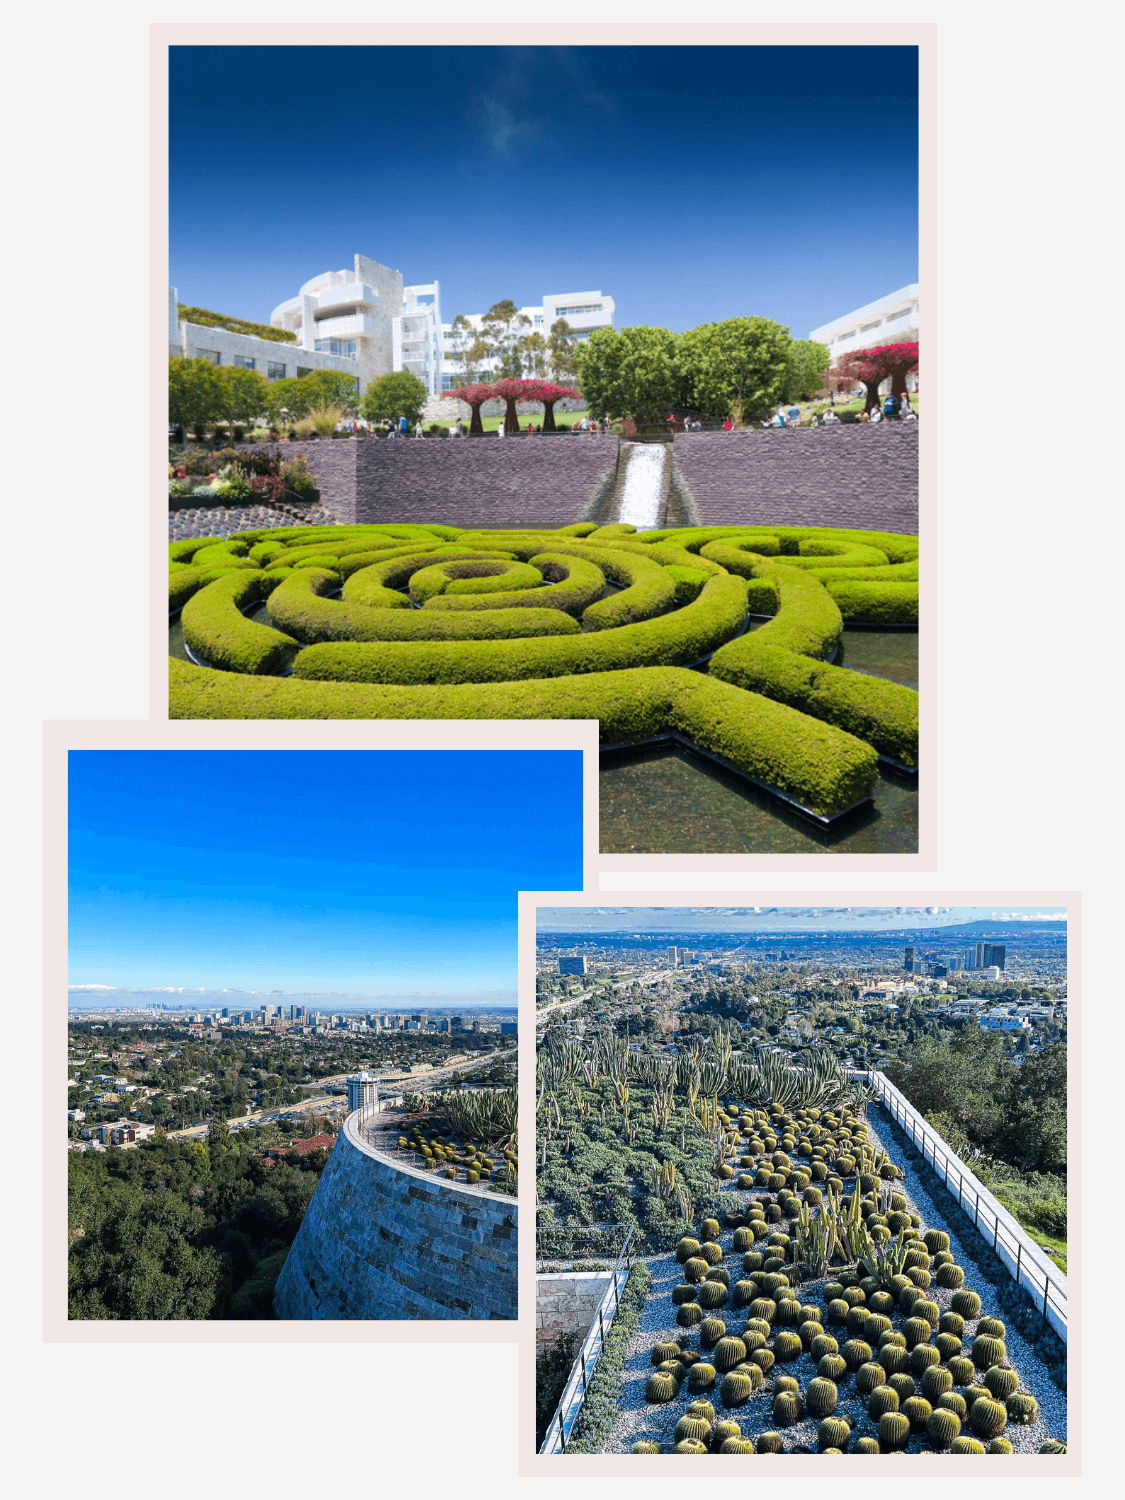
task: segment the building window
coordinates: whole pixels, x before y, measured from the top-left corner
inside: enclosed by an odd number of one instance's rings
[[[877,328],[881,325],[882,319],[877,319],[860,327],[859,332],[862,333],[868,332]]]
[[[315,341],[315,351],[327,353],[340,357],[348,358],[353,360],[357,358],[357,345],[355,340],[326,339]]]
[[[201,349],[197,351],[196,357],[207,359],[215,365],[221,365],[221,354],[217,351]]]
[[[299,367],[298,365],[296,373],[297,378],[300,379],[308,376],[313,373],[312,369],[308,367]]]
[[[557,317],[567,317],[573,315],[580,315],[604,311],[602,303],[588,304],[556,307],[555,312]]]
[[[270,381],[285,378],[286,367],[284,363],[269,361],[267,364],[267,377]]]
[[[242,355],[236,354],[232,356],[232,362],[235,366],[251,370],[255,369],[255,359]]]
[[[542,326],[544,320],[542,315],[535,315],[533,321],[535,326]]]

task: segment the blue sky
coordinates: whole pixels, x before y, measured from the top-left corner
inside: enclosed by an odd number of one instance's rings
[[[933,905],[813,907],[796,904],[787,907],[742,904],[723,907],[624,907],[608,905],[593,907],[538,907],[537,924],[539,931],[571,931],[579,926],[606,931],[704,928],[714,930],[841,932],[925,930],[974,922],[1018,922],[1067,921],[1067,908],[1045,905],[1021,907],[1003,903],[989,906],[937,906]]]
[[[917,279],[917,53],[914,47],[173,47],[170,82],[170,280],[186,303],[260,321],[316,273],[350,267],[355,251],[402,271],[407,284],[441,281],[443,316],[481,311],[505,296],[524,306],[554,292],[600,290],[617,300],[616,325],[658,324],[677,331],[726,317],[760,314],[782,321],[796,336]]]
[[[516,893],[522,889],[581,889],[581,756],[580,752],[203,751],[88,751],[69,756],[70,902],[70,983],[74,985],[227,987],[420,995],[468,1001],[476,991],[516,991]]]

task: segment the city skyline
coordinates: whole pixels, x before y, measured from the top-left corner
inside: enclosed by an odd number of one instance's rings
[[[983,906],[951,907],[847,907],[661,906],[643,907],[599,905],[595,907],[538,907],[537,928],[540,932],[582,930],[609,932],[631,930],[649,932],[694,930],[704,932],[747,930],[765,933],[860,932],[893,933],[906,930],[933,931],[978,922],[1066,922],[1067,908]]]
[[[795,337],[918,279],[917,47],[371,47],[172,47],[170,59],[170,279],[184,302],[260,322],[315,274],[350,266],[356,251],[401,271],[407,284],[441,281],[443,317],[480,312],[505,296],[524,306],[548,293],[596,289],[615,298],[617,327],[653,323],[676,331],[732,316],[763,315],[787,325]],[[198,184],[220,180],[234,161],[277,184],[319,182],[315,214],[283,214],[263,239],[257,194],[236,195],[226,202],[222,237],[198,211]],[[294,110],[289,101],[319,79],[315,110]],[[247,255],[231,255],[232,239],[254,247]],[[878,170],[870,170],[867,146],[878,146]]]
[[[168,987],[411,996],[411,1004],[472,1003],[473,993],[515,992],[517,890],[582,886],[581,753],[572,751],[83,751],[70,753],[70,984],[155,990]],[[505,836],[502,809],[536,798],[545,784],[552,788],[552,836],[534,843]]]

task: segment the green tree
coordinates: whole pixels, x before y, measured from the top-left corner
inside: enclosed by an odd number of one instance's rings
[[[271,425],[281,430],[305,416],[312,405],[316,404],[314,400],[314,389],[308,385],[308,380],[291,377],[269,383],[268,415]]]
[[[471,385],[478,382],[483,363],[487,356],[487,344],[485,339],[464,314],[458,313],[453,320],[446,341],[445,361],[458,371],[460,377],[455,383],[461,385]]]
[[[354,417],[359,407],[358,378],[340,371],[315,370],[301,380],[310,407],[317,406],[338,406],[347,417]]]
[[[496,379],[520,379],[523,373],[523,363],[521,345],[527,330],[532,327],[531,320],[519,311],[510,299],[504,299],[492,305],[482,319],[484,339],[487,347],[487,356],[498,361],[494,373]]]
[[[639,326],[620,330],[608,329],[596,330],[575,352],[582,389],[591,410],[607,413],[613,417],[663,415],[665,408],[677,405],[681,394],[681,379],[677,360],[678,336],[663,328]]]
[[[541,333],[533,331],[519,341],[519,351],[523,373],[530,378],[544,378],[548,372],[549,356],[548,344]]]
[[[361,404],[361,412],[368,421],[396,421],[404,413],[411,428],[415,424],[429,395],[425,385],[418,377],[407,371],[396,371],[382,377],[368,386]]]
[[[785,392],[791,339],[787,329],[770,319],[756,316],[735,318],[694,328],[681,336],[678,353],[681,378],[686,391],[685,403],[717,416],[727,414],[737,403],[744,416],[757,416],[782,399]]]
[[[269,382],[257,372],[242,367],[235,366],[217,371],[221,375],[224,395],[223,413],[232,430],[235,425],[250,426],[268,410],[270,402]]]
[[[807,340],[791,340],[787,356],[784,399],[789,401],[808,400],[824,385],[823,376],[831,364],[831,354],[825,345]]]
[[[574,330],[565,318],[559,318],[551,325],[547,345],[548,366],[551,377],[562,384],[577,376],[576,348],[578,347]]]
[[[169,360],[169,420],[173,425],[183,428],[185,439],[190,428],[199,439],[223,412],[225,401],[224,373],[209,360],[201,357],[191,358],[176,356]]]

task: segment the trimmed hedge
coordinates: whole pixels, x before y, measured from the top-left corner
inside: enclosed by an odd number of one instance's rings
[[[427,610],[395,609],[372,609],[364,605],[322,597],[338,585],[336,573],[304,565],[275,590],[268,601],[272,623],[304,644],[346,641],[500,640],[544,636],[578,635],[578,623],[569,615],[557,610],[495,609],[482,613],[437,613]]]
[[[599,718],[604,743],[628,742],[674,731],[689,736],[700,748],[722,756],[745,773],[799,798],[819,813],[831,816],[870,794],[878,775],[875,749],[848,734],[782,705],[693,671],[674,668],[643,668],[578,677],[489,684],[394,686],[285,678],[239,678],[172,660],[169,713],[172,718],[405,718]]]
[[[415,602],[423,603],[443,593],[469,595],[495,595],[514,588],[524,590],[538,587],[543,581],[542,573],[530,565],[513,560],[483,559],[439,562],[412,575],[410,582],[410,593]]]
[[[589,606],[602,598],[605,590],[605,576],[596,564],[580,558],[553,552],[533,552],[530,563],[517,563],[518,568],[526,566],[538,575],[536,587],[519,589],[485,598],[468,595],[447,593],[428,600],[426,607],[430,609],[473,610],[500,608],[528,608],[561,610],[578,617]]]
[[[855,580],[826,583],[827,591],[845,618],[876,624],[918,624],[919,589],[916,582],[882,582]]]
[[[240,608],[266,596],[276,581],[257,571],[239,570],[233,574],[216,580],[192,595],[184,605],[182,617],[184,640],[191,650],[227,672],[246,674],[268,674],[284,671],[298,654],[297,642],[281,632],[247,619],[240,613]]]

